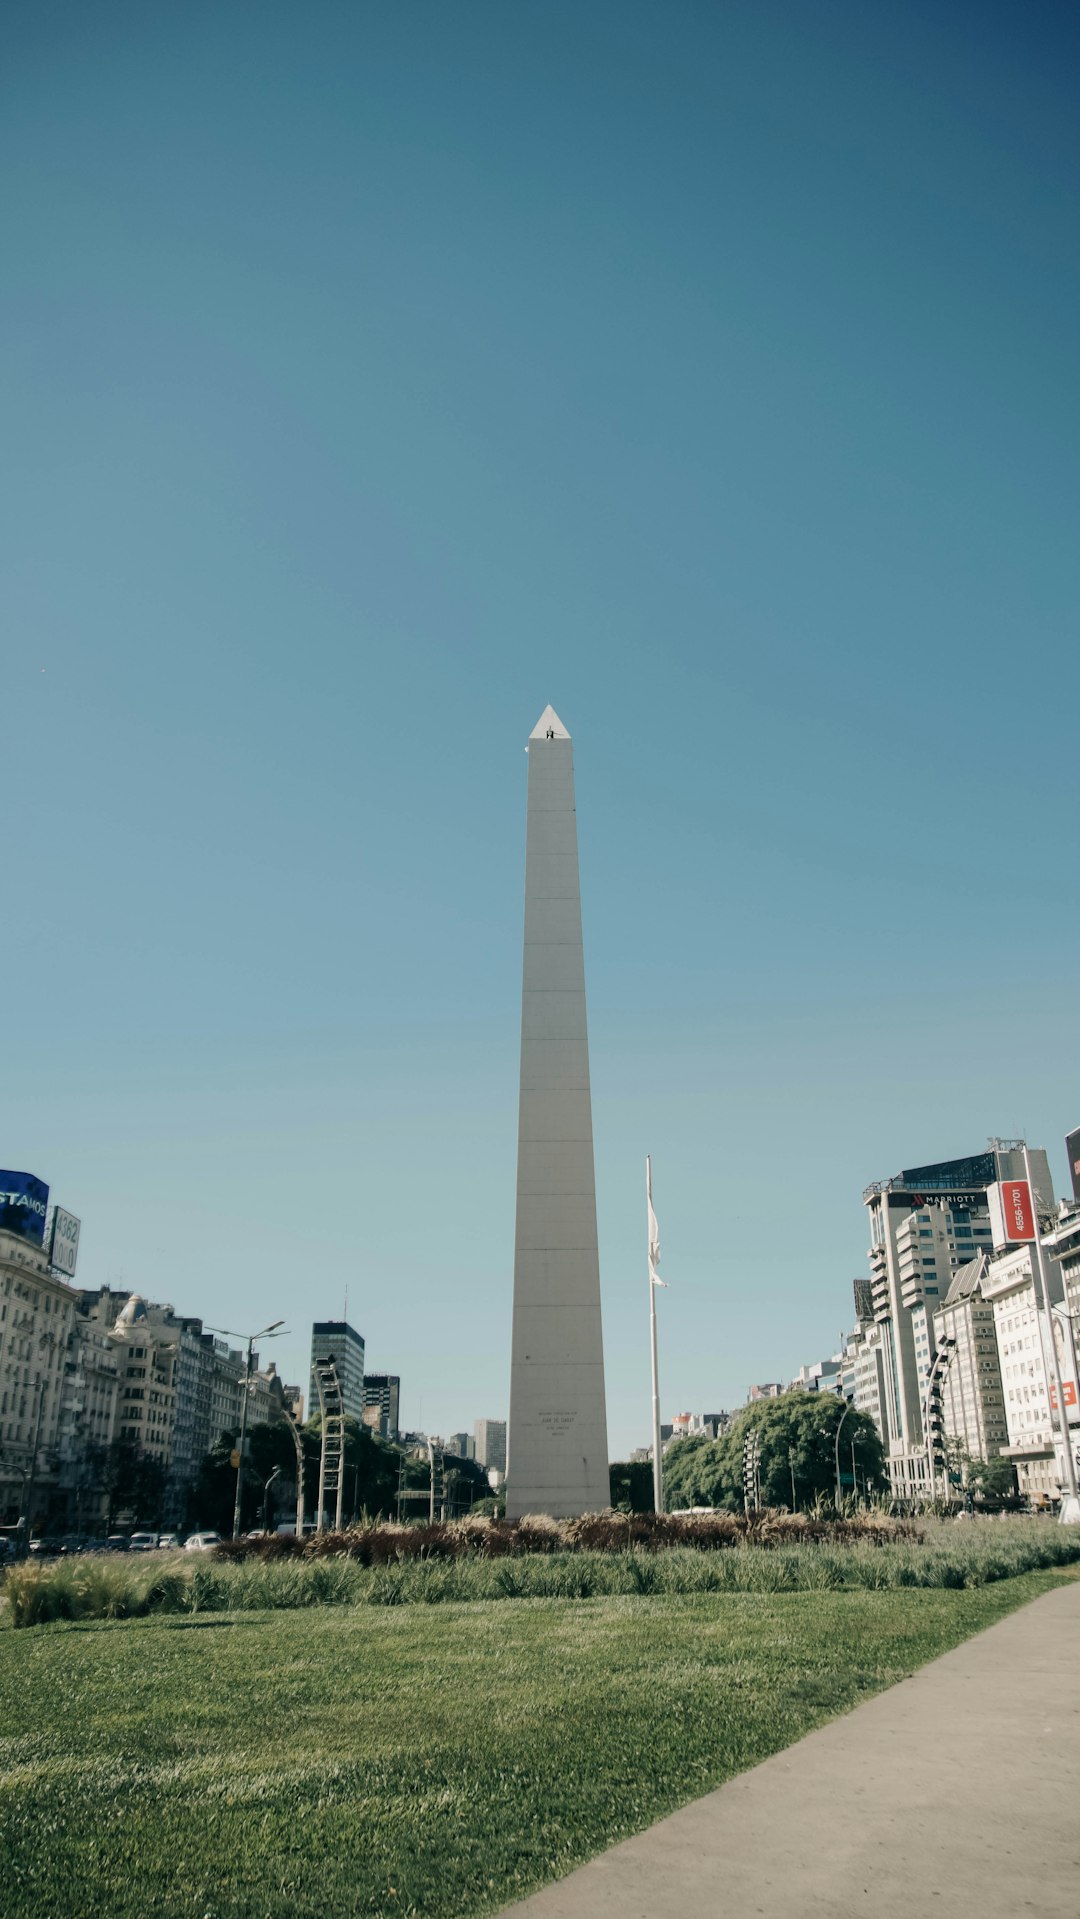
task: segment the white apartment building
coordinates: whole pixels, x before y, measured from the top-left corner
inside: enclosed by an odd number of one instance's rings
[[[843,1358],[839,1353],[825,1360],[804,1364],[789,1383],[789,1390],[800,1390],[816,1392],[838,1392],[841,1383]]]
[[[74,1322],[74,1293],[64,1281],[51,1274],[45,1251],[17,1233],[0,1230],[0,1523],[12,1525],[24,1514],[24,1502],[29,1500],[31,1525],[39,1520],[55,1503],[60,1481],[59,1447],[64,1389]]]
[[[240,1397],[246,1362],[245,1355],[238,1349],[231,1349],[226,1340],[204,1333],[202,1337],[207,1356],[206,1393],[207,1399],[206,1452],[212,1450],[226,1434],[234,1438],[238,1431],[240,1416]]]
[[[662,1428],[662,1438],[666,1430],[672,1440],[699,1435],[713,1441],[727,1430],[732,1420],[732,1414],[722,1410],[710,1413],[698,1413],[686,1412],[674,1415],[670,1427]],[[643,1450],[651,1459],[651,1447]]]
[[[115,1434],[119,1373],[117,1350],[110,1331],[81,1314],[78,1294],[63,1387],[59,1444],[62,1486],[66,1495],[66,1522],[78,1533],[98,1530],[107,1517],[108,1496],[105,1484],[106,1454]]]
[[[155,1326],[147,1302],[136,1293],[129,1296],[114,1322],[113,1337],[117,1345],[120,1374],[117,1416],[117,1437],[134,1445],[139,1453],[167,1468],[169,1462],[176,1417],[177,1344],[174,1338],[163,1336],[160,1326]]]
[[[1080,1322],[1080,1203],[1063,1200],[1055,1222],[1044,1227],[1043,1245],[1049,1262],[1053,1262],[1061,1272],[1064,1292],[1064,1301],[1075,1328]]]
[[[923,1431],[923,1407],[930,1368],[937,1351],[933,1317],[945,1300],[955,1274],[979,1252],[988,1252],[993,1244],[986,1189],[996,1181],[1024,1177],[1023,1154],[1012,1144],[994,1140],[984,1154],[907,1169],[892,1179],[874,1182],[862,1196],[869,1212],[871,1291],[874,1317],[881,1330],[884,1398],[881,1428],[892,1489],[899,1497],[918,1498],[930,1492]],[[1045,1151],[1032,1149],[1030,1156],[1034,1183],[1043,1203],[1052,1205],[1052,1185]]]
[[[1052,1367],[1044,1348],[1044,1331],[1036,1305],[1037,1295],[1033,1270],[1034,1252],[1028,1245],[1006,1251],[990,1262],[982,1283],[983,1296],[991,1303],[994,1314],[1007,1428],[1007,1444],[1001,1449],[1015,1464],[1019,1490],[1037,1502],[1059,1499],[1065,1468],[1056,1455],[1047,1378],[1052,1378]],[[1061,1270],[1047,1260],[1048,1288],[1052,1306],[1063,1298]]]
[[[881,1328],[875,1323],[863,1324],[849,1336],[845,1349],[845,1363],[842,1379],[844,1397],[850,1399],[857,1409],[872,1419],[879,1432],[884,1435],[884,1405],[885,1401],[884,1348]]]
[[[943,1429],[946,1441],[955,1440],[972,1459],[987,1460],[997,1456],[1009,1443],[993,1305],[983,1296],[983,1281],[988,1269],[988,1257],[982,1252],[956,1273],[943,1304],[934,1317],[934,1344],[939,1349],[946,1338],[954,1342],[947,1361],[941,1366]]]

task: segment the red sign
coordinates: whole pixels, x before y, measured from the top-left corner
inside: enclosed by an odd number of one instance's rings
[[[1009,1240],[1014,1242],[1033,1241],[1035,1237],[1034,1218],[1029,1187],[1026,1180],[1001,1181],[1001,1200],[1004,1219]]]
[[[1062,1381],[1064,1399],[1066,1408],[1076,1407],[1078,1402],[1077,1387],[1075,1381],[1067,1378]],[[1057,1396],[1055,1383],[1052,1379],[1048,1384],[1049,1399],[1052,1410],[1057,1411]]]

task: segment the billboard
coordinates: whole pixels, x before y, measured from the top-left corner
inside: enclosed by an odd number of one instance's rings
[[[48,1206],[49,1189],[47,1184],[35,1176],[24,1172],[0,1171],[0,1229],[13,1234],[39,1247],[43,1247]]]
[[[81,1222],[74,1216],[54,1205],[49,1242],[49,1259],[52,1266],[66,1277],[73,1278],[76,1267]]]
[[[986,1190],[995,1249],[1008,1245],[1035,1241],[1035,1222],[1030,1189],[1027,1180],[1005,1180],[992,1185]]]
[[[1052,1324],[1068,1424],[1073,1425],[1080,1423],[1080,1390],[1070,1316],[1065,1306],[1054,1306],[1051,1311]],[[1056,1383],[1052,1372],[1047,1383],[1051,1408],[1056,1414],[1057,1408]]]
[[[1073,1199],[1080,1205],[1080,1126],[1066,1135],[1066,1148],[1072,1185]]]

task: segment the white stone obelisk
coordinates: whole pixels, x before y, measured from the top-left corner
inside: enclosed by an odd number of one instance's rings
[[[570,736],[549,705],[529,739],[519,1143],[507,1487],[507,1517],[537,1512],[565,1518],[610,1505],[592,1129],[572,746]]]

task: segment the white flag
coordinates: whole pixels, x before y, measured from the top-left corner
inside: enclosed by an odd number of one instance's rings
[[[651,1182],[651,1158],[647,1156],[647,1199],[648,1221],[648,1250],[650,1277],[653,1283],[662,1286],[667,1284],[660,1279],[656,1270],[660,1261],[661,1253],[658,1224],[652,1203]]]

